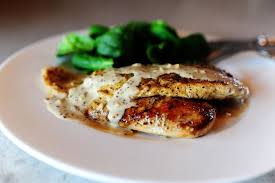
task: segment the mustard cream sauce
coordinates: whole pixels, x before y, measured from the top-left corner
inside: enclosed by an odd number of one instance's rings
[[[120,82],[123,78],[122,74],[131,74],[131,77],[117,90],[110,96],[104,98],[107,103],[108,115],[108,119],[112,126],[118,126],[118,122],[122,117],[124,113],[125,109],[135,106],[135,102],[132,100],[138,92],[138,86],[143,78],[150,78],[154,79],[161,75],[170,73],[174,73],[179,74],[182,78],[187,78],[204,80],[213,81],[219,78],[219,80],[226,82],[232,82],[232,78],[226,76],[221,73],[215,71],[211,69],[205,68],[198,68],[190,66],[186,66],[177,64],[173,65],[169,64],[161,65],[154,65],[146,66],[139,64],[133,64],[135,65],[114,69],[109,69],[102,71],[102,74],[96,75],[90,75],[84,79],[83,83],[76,87],[69,89],[67,96],[62,95],[59,97],[52,97],[48,102],[48,108],[56,114],[58,113],[64,117],[64,113],[68,112],[77,114],[81,111],[88,108],[92,101],[96,100],[100,98],[99,90],[104,86],[110,84],[114,84]],[[55,106],[63,106],[62,108]]]

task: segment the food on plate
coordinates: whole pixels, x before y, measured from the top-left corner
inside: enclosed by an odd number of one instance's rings
[[[124,128],[128,130],[132,130],[171,137],[197,137],[206,134],[211,128],[215,122],[216,110],[208,101],[215,99],[219,100],[228,99],[242,100],[247,98],[249,94],[248,88],[231,75],[217,68],[208,66],[194,66],[178,64],[155,64],[151,65],[133,64],[134,65],[118,68],[111,68],[94,72],[91,74],[84,74],[74,73],[60,67],[48,67],[43,70],[42,74],[45,85],[47,89],[47,103],[49,110],[59,117],[71,119],[83,120],[110,126],[114,128]]]
[[[43,69],[42,75],[47,94],[46,102],[49,110],[60,118],[80,121],[87,125],[107,131],[123,134],[131,134],[135,131],[170,137],[180,137],[195,138],[206,134],[213,126],[220,110],[215,101],[224,101],[228,100],[243,101],[249,97],[249,89],[240,81],[230,74],[207,63],[207,57],[211,51],[208,43],[202,33],[195,33],[180,37],[174,28],[162,20],[154,20],[150,22],[142,21],[132,21],[125,24],[110,26],[95,24],[89,27],[87,34],[69,33],[58,43],[56,55],[61,63],[56,67],[47,67]]]

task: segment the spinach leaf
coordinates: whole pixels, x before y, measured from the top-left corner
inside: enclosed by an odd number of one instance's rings
[[[91,25],[89,28],[89,29],[88,33],[90,37],[95,38],[105,33],[109,30],[109,27],[102,25],[94,24],[96,25]]]
[[[195,33],[181,39],[179,48],[178,49],[178,56],[180,63],[184,63],[185,60],[192,61],[193,59],[193,63],[200,63],[207,57],[210,52],[210,48],[205,38],[202,34],[198,33]]]
[[[63,40],[58,44],[57,51],[57,56],[61,56],[66,55],[73,53],[84,52],[88,52],[94,49],[95,45],[95,43],[93,39],[88,36],[84,35],[80,35],[75,33],[71,33],[67,35],[63,38]]]
[[[126,38],[127,40],[124,48],[126,49],[126,57],[133,62],[147,63],[146,62],[147,59],[146,54],[146,50],[147,46],[150,42],[150,24],[146,22],[140,21],[133,21],[126,24],[125,29],[125,33],[127,36]]]
[[[165,41],[173,42],[175,43],[179,41],[180,39],[175,30],[175,29],[168,25],[165,21],[161,20],[155,20],[151,22],[150,31],[153,36],[155,36],[155,38],[162,42]]]
[[[170,63],[174,63],[174,62],[177,57],[176,49],[175,47],[176,45],[170,42],[163,42],[159,44],[153,44],[148,46],[146,52],[148,58],[151,64],[152,63],[159,64]]]
[[[123,55],[124,51],[125,51],[123,47],[124,47],[125,39],[124,29],[121,27],[115,27],[113,28],[104,34],[96,38],[96,47],[97,54],[104,56],[112,57],[113,58],[117,58]]]
[[[72,57],[71,61],[74,66],[78,68],[90,71],[112,67],[120,67],[130,65],[135,63],[150,64],[154,63],[161,64],[166,63],[197,64],[204,63],[205,58],[207,57],[211,50],[206,40],[202,34],[198,33],[187,36],[182,38],[177,34],[176,30],[163,20],[153,20],[152,22],[142,21],[132,21],[125,24],[110,27],[96,24],[89,27],[88,35],[80,35],[75,33],[71,33],[65,36],[62,41],[58,44],[57,53],[56,53],[58,57],[64,56],[67,57]]]
[[[72,63],[75,67],[83,69],[90,71],[100,70],[110,68],[114,65],[113,59],[109,58],[107,58],[96,56],[92,56],[88,54],[82,53],[83,54],[77,53],[79,54],[74,54],[72,58]]]

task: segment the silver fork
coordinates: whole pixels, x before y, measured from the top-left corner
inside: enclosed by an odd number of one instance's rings
[[[257,51],[264,56],[270,57],[271,58],[275,58],[275,36],[270,36],[262,34],[253,39],[241,40],[231,40],[233,39],[227,40],[220,40],[214,41],[209,43],[212,51],[208,57],[207,60],[212,63],[215,63],[226,57],[231,55],[242,51],[253,50]]]

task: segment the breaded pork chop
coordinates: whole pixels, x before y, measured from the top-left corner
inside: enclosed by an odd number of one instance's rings
[[[211,128],[214,123],[215,118],[216,114],[215,108],[206,102],[197,100],[179,98],[165,97],[150,97],[138,99],[135,107],[132,107],[126,110],[122,118],[119,123],[120,126],[126,128],[147,133],[166,136],[171,137],[183,137],[192,138],[201,136],[207,133]]]

